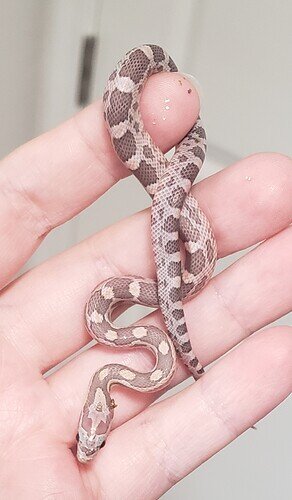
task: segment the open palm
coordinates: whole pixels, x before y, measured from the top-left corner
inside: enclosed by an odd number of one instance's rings
[[[51,229],[65,222],[91,203],[127,173],[114,154],[103,122],[101,103],[96,103],[53,131],[38,138],[17,150],[2,162],[0,173],[0,253],[1,257],[0,338],[0,447],[1,461],[0,470],[1,498],[10,499],[68,498],[155,499],[270,411],[288,395],[291,389],[291,327],[278,327],[256,332],[291,309],[292,294],[291,267],[292,227],[292,175],[291,160],[280,154],[256,154],[197,184],[194,192],[213,227],[221,257],[263,241],[260,245],[213,279],[201,293],[186,304],[185,311],[192,343],[204,366],[216,360],[233,347],[239,345],[215,364],[201,380],[173,396],[149,407],[160,394],[142,395],[117,387],[113,392],[117,405],[113,431],[95,460],[84,466],[75,461],[74,447],[78,418],[90,379],[95,370],[106,362],[119,361],[142,371],[151,368],[153,361],[148,352],[137,350],[119,352],[96,346],[84,352],[47,377],[43,376],[49,369],[82,347],[90,340],[85,330],[83,312],[88,295],[97,284],[114,274],[154,277],[154,266],[151,253],[149,211],[140,213],[109,228],[39,266],[13,281],[13,277]],[[190,129],[199,112],[197,92],[188,93],[168,75],[161,74],[150,78],[143,94],[142,113],[149,132],[165,152]],[[172,112],[166,122],[159,115],[165,97],[172,100]],[[183,380],[188,375],[180,363],[172,385]],[[163,327],[160,315],[156,311],[144,321]],[[153,112],[157,118],[153,126]]]

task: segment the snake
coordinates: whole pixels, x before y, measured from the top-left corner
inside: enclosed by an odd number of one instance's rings
[[[152,44],[146,44],[129,51],[119,63],[109,78],[103,96],[104,119],[114,149],[119,159],[134,175],[152,198],[151,215],[151,237],[156,273],[156,280],[139,276],[114,276],[99,284],[90,295],[85,308],[85,321],[88,332],[100,344],[116,348],[143,347],[151,351],[155,357],[155,364],[151,371],[144,373],[118,363],[108,364],[99,368],[92,378],[80,418],[77,437],[77,457],[80,463],[89,462],[104,445],[110,431],[116,404],[110,393],[111,388],[115,383],[143,393],[161,390],[169,384],[176,370],[177,354],[196,380],[202,376],[204,370],[193,350],[188,333],[183,306],[184,299],[198,293],[206,284],[212,275],[217,257],[216,241],[209,221],[190,191],[205,159],[206,147],[206,135],[200,117],[176,147],[171,159],[167,160],[144,127],[139,106],[141,94],[145,83],[152,74],[160,72],[171,72],[183,91],[183,86],[176,65],[163,48]],[[153,325],[135,325],[127,327],[114,326],[113,314],[121,304],[128,306],[136,304],[160,309],[165,323],[165,331]]]

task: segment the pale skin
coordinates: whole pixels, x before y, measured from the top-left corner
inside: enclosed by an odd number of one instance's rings
[[[150,368],[154,360],[143,350],[117,352],[97,346],[81,354],[45,380],[42,374],[90,341],[84,325],[84,305],[92,289],[100,282],[113,275],[138,275],[154,278],[155,273],[151,251],[149,211],[138,213],[95,235],[15,280],[15,275],[40,244],[48,232],[80,212],[128,173],[114,155],[103,121],[101,102],[92,105],[64,124],[18,149],[2,161],[0,172],[0,219],[1,285],[3,289],[0,298],[0,394],[0,485],[3,498],[40,499],[44,498],[81,499],[102,498],[155,499],[279,405],[290,394],[292,379],[292,327],[268,327],[270,323],[292,309],[291,256],[292,234],[292,161],[284,155],[273,153],[257,154],[244,159],[196,185],[194,192],[211,223],[217,240],[220,258],[263,241],[261,245],[212,280],[199,295],[186,304],[185,308],[191,341],[203,366],[218,360],[199,381],[172,397],[149,407],[160,394],[143,395],[117,387],[113,392],[116,403],[114,429],[98,456],[88,465],[78,465],[73,450],[79,415],[91,376],[98,367],[109,362],[124,362],[142,371]],[[141,107],[145,125],[158,145],[165,151],[180,140],[195,121],[199,111],[199,100],[195,90],[189,93],[178,87],[172,76],[159,74],[151,77],[144,90]],[[167,120],[161,120],[164,98],[171,98],[172,108]],[[188,376],[179,362],[172,386]],[[145,320],[162,327],[162,319],[157,311]],[[234,346],[234,351],[219,359]]]

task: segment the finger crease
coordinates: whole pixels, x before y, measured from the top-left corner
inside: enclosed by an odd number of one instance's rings
[[[244,336],[244,338],[248,336],[252,333],[253,333],[251,330],[241,323],[238,317],[234,312],[231,307],[230,303],[228,303],[224,297],[224,296],[217,284],[217,280],[215,276],[209,283],[209,286],[212,286],[214,291],[216,295],[217,300],[222,308],[226,311],[228,315],[238,326],[242,337]]]
[[[168,464],[173,464],[173,457],[169,450],[169,447],[163,437],[160,429],[158,428],[156,423],[153,424],[152,418],[146,417],[140,425],[144,428],[141,433],[144,437],[144,445],[146,452],[147,460],[149,460],[149,455],[154,458],[148,462],[152,463],[151,469],[156,471],[154,466],[158,467],[167,482],[166,489],[169,489],[175,485],[182,477],[172,469]]]
[[[37,194],[32,190],[21,185],[17,186],[8,179],[6,177],[4,185],[1,186],[1,193],[8,199],[8,207],[13,207],[17,219],[21,219],[24,226],[28,231],[39,239],[49,233],[53,226],[47,214],[41,206]]]
[[[103,166],[107,176],[112,179],[111,185],[116,184],[120,179],[122,175],[114,174],[110,167],[108,159],[111,155],[108,151],[103,151],[100,146],[97,148],[93,147],[93,146],[84,133],[81,129],[79,124],[78,115],[72,116],[72,122],[82,143],[84,144],[89,153],[93,155],[94,159],[94,164],[98,166],[102,165]]]
[[[221,403],[212,399],[213,398],[207,397],[204,393],[204,388],[203,379],[199,382],[201,382],[201,402],[205,409],[206,415],[212,415],[223,427],[227,431],[229,440],[233,440],[240,435],[240,431],[236,427],[233,420],[228,415],[226,405],[224,402]]]

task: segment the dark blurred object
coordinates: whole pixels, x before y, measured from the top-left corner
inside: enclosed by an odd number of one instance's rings
[[[88,104],[90,99],[91,82],[92,78],[93,68],[94,54],[96,49],[97,43],[97,38],[92,36],[88,36],[83,39],[82,45],[80,75],[79,79],[77,95],[77,102],[79,106],[84,106]]]

